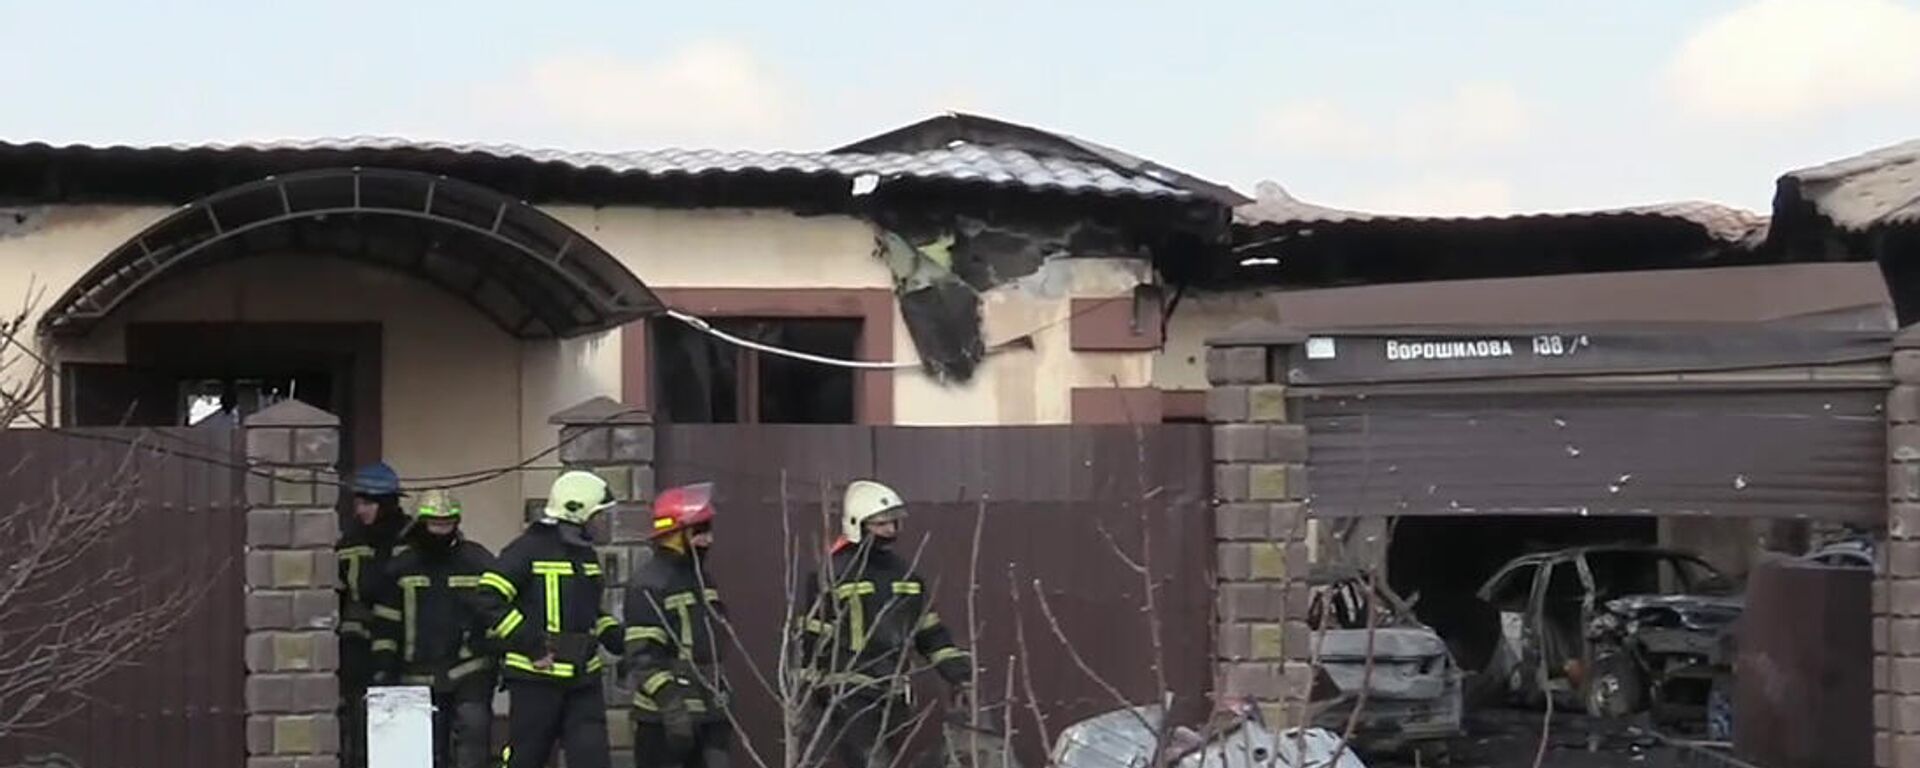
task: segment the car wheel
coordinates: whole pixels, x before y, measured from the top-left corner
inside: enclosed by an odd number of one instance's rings
[[[1642,708],[1644,686],[1639,670],[1630,657],[1620,653],[1609,653],[1595,658],[1585,692],[1586,707],[1590,715],[1605,718],[1622,718],[1637,712]]]

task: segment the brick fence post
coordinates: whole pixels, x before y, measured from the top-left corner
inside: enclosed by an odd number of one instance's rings
[[[1911,329],[1897,336],[1892,362],[1894,382],[1887,401],[1889,475],[1888,480],[1889,512],[1886,543],[1879,555],[1872,591],[1873,616],[1875,745],[1876,764],[1882,768],[1920,768],[1920,334]]]
[[[594,528],[607,589],[604,605],[619,619],[623,594],[636,560],[647,555],[645,544],[650,530],[650,504],[655,490],[654,467],[654,432],[650,414],[601,396],[559,412],[549,420],[560,427],[560,461],[569,468],[588,469],[607,480],[622,503],[597,518]],[[634,761],[631,729],[626,713],[633,692],[622,688],[611,667],[606,674],[609,735],[615,768],[631,768]]]
[[[333,546],[338,534],[338,479],[334,468],[339,452],[339,421],[334,415],[289,399],[244,419],[246,453],[252,472],[247,478],[245,636],[247,768],[337,768],[341,733],[335,712],[339,704],[336,575]]]
[[[1213,429],[1217,612],[1214,656],[1217,688],[1225,695],[1251,697],[1259,703],[1270,724],[1293,724],[1302,712],[1310,682],[1308,659],[1310,633],[1305,622],[1307,596],[1306,427],[1292,423],[1282,371],[1288,348],[1304,340],[1297,332],[1259,321],[1238,327],[1208,342],[1208,419]]]

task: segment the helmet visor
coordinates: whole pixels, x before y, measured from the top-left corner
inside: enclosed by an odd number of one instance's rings
[[[423,519],[458,519],[461,515],[461,510],[458,504],[438,505],[431,505],[423,504],[416,508],[416,517]]]

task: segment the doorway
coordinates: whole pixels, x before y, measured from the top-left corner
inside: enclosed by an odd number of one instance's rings
[[[67,426],[192,426],[222,419],[238,419],[285,400],[296,400],[332,413],[341,418],[341,471],[381,459],[380,402],[381,330],[378,323],[140,323],[127,326],[124,363],[69,363],[61,365],[62,423]]]

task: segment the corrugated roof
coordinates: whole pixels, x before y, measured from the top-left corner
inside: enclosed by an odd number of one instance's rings
[[[1900,224],[1920,221],[1920,138],[1840,160],[1787,173],[1780,178],[1776,203],[1776,212],[1802,201],[1811,205],[1816,212],[1842,229],[1859,230],[1879,224]]]
[[[675,149],[611,152],[594,152],[528,148],[505,144],[455,143],[387,137],[362,137],[251,142],[128,146],[56,145],[0,142],[0,150],[17,149],[127,155],[257,152],[264,153],[323,153],[418,152],[438,155],[557,164],[584,171],[597,170],[623,175],[663,178],[760,173],[852,177],[874,175],[882,182],[895,179],[955,182],[1080,194],[1173,199],[1191,198],[1190,192],[1143,174],[1127,173],[1099,163],[1037,154],[1019,149],[961,144],[915,152],[857,153],[689,150]]]
[[[1148,177],[1229,206],[1251,202],[1250,198],[1228,187],[1110,147],[1066,134],[972,114],[950,112],[852,143],[832,151],[837,154],[854,153],[915,152],[952,145],[956,142],[1027,150],[1042,156],[1058,156],[1096,163],[1128,175]]]
[[[1682,221],[1698,226],[1714,239],[1732,243],[1756,244],[1765,238],[1768,219],[1762,215],[1714,203],[1691,201],[1585,211],[1528,213],[1500,216],[1432,216],[1372,213],[1329,207],[1298,200],[1274,182],[1263,182],[1256,186],[1256,201],[1234,208],[1235,223],[1248,226],[1333,224],[1357,222],[1398,223],[1425,223],[1563,220],[1611,218],[1655,218]]]

